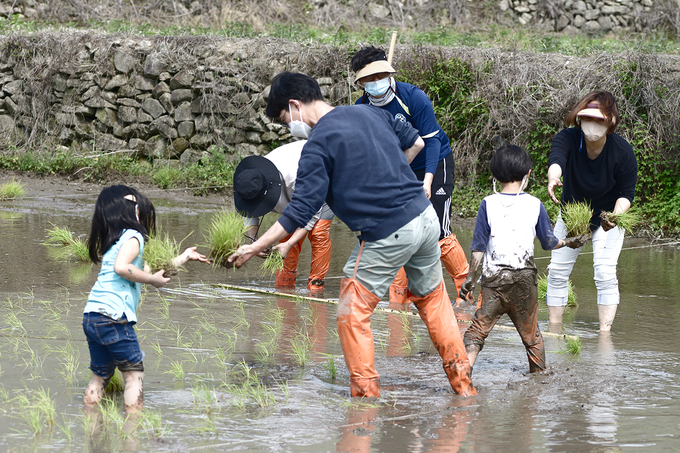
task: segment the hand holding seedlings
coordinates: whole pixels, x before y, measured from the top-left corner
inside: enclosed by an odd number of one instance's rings
[[[592,232],[588,232],[590,233],[580,235],[573,237],[568,237],[564,239],[564,245],[569,248],[576,249],[582,247],[588,240],[592,238]]]

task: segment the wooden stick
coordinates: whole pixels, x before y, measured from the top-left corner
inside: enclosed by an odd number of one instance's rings
[[[393,31],[392,33],[390,45],[387,58],[387,62],[391,65],[393,56],[394,49],[396,42],[397,35],[397,31]]]
[[[313,297],[295,294],[279,292],[274,290],[258,288],[240,286],[228,284],[214,283],[210,286],[264,294],[281,297],[331,304],[338,305],[338,300]],[[390,314],[413,316],[420,316],[408,309],[404,311],[380,307],[376,307],[377,310]],[[549,332],[541,332],[543,336],[565,339],[577,340],[578,336]],[[496,324],[493,329],[512,331],[517,331],[514,327],[500,325]],[[457,319],[459,323],[471,324],[471,321]]]

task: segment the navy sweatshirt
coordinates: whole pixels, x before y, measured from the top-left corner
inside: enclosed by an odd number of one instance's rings
[[[396,82],[396,98],[381,108],[391,113],[393,117],[402,121],[407,121],[418,130],[425,143],[425,147],[410,164],[413,170],[424,170],[435,175],[438,163],[451,153],[451,149],[449,139],[437,122],[431,102],[425,93],[417,87],[408,83]],[[357,104],[368,103],[368,97],[366,94],[357,100]]]
[[[608,134],[605,145],[599,156],[593,160],[588,157],[585,142],[581,129],[577,126],[559,131],[553,140],[549,158],[549,166],[555,163],[559,164],[562,170],[563,178],[563,186],[561,200],[563,204],[573,201],[589,203],[594,212],[591,221],[592,228],[600,225],[600,212],[613,210],[617,199],[626,198],[632,202],[634,198],[638,166],[634,152],[630,144],[620,136],[614,133]]]
[[[414,145],[419,133],[407,123],[396,120],[387,112],[375,107],[361,105],[336,107],[321,118],[313,128],[301,154],[293,198],[279,219],[280,223],[289,234],[299,227],[304,227],[325,201],[339,218],[353,231],[361,232],[359,239],[373,241],[382,239],[408,223],[428,207],[430,203],[409,165],[402,151]]]

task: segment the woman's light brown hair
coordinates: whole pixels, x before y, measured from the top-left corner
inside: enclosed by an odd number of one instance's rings
[[[620,117],[615,98],[612,93],[605,91],[592,91],[582,98],[570,112],[565,119],[565,124],[567,127],[576,126],[580,126],[580,119],[576,116],[581,110],[586,109],[588,104],[594,102],[598,102],[600,112],[606,117],[609,124],[607,134],[613,133],[620,122]]]

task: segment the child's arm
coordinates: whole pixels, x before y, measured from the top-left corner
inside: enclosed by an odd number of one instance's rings
[[[207,262],[207,256],[203,255],[196,252],[197,247],[195,245],[194,247],[190,247],[185,250],[182,254],[174,258],[172,262],[173,266],[177,268],[181,266],[190,260],[194,260],[203,262]]]
[[[475,282],[477,281],[477,270],[483,259],[484,252],[478,251],[473,251],[469,266],[469,269],[467,277],[465,281],[462,285],[459,293],[459,297],[463,299],[467,299],[467,295],[474,289]]]
[[[114,263],[114,271],[121,277],[130,281],[150,284],[157,288],[164,286],[170,279],[163,276],[164,270],[161,270],[154,274],[148,273],[132,264],[135,258],[139,255],[140,245],[136,238],[131,238],[122,244]]]

